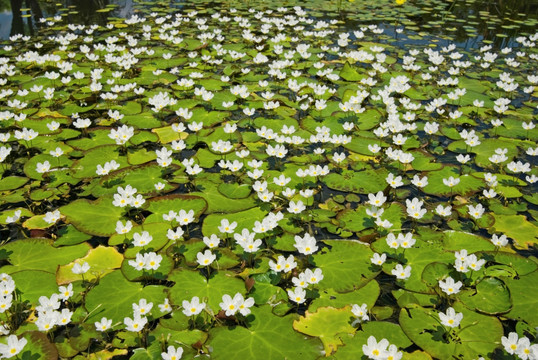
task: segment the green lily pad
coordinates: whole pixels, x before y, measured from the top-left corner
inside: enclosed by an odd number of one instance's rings
[[[418,306],[401,310],[399,319],[401,327],[407,336],[418,346],[435,358],[442,359],[451,359],[455,356],[472,359],[483,355],[487,357],[498,345],[498,340],[503,334],[502,325],[497,318],[479,314],[469,310],[459,303],[455,303],[454,308],[457,313],[461,312],[463,316],[458,334],[448,339],[444,336],[445,330],[440,324],[438,311],[424,308]]]
[[[24,270],[39,270],[51,273],[55,273],[58,265],[63,265],[83,256],[87,253],[90,248],[86,243],[82,244],[60,248],[52,247],[53,241],[48,239],[21,239],[7,244],[2,247],[8,257],[9,265],[2,267],[2,271],[8,273]]]
[[[498,314],[508,312],[511,308],[511,299],[509,290],[502,281],[496,278],[488,277],[479,282],[476,286],[476,289],[465,289],[458,294],[458,297],[469,309],[488,314]]]
[[[355,241],[345,240],[328,240],[323,242],[331,249],[324,248],[312,256],[313,263],[323,271],[324,278],[319,285],[320,289],[332,289],[338,292],[346,292],[359,289],[376,276],[380,272],[371,265],[370,259],[373,254],[369,247]]]
[[[244,282],[235,277],[235,273],[219,271],[208,280],[204,276],[197,272],[184,269],[185,270],[174,270],[168,277],[168,281],[174,281],[175,285],[170,290],[170,301],[174,304],[181,305],[183,300],[191,300],[193,296],[198,296],[200,300],[206,302],[213,312],[217,314],[220,309],[219,303],[222,303],[222,296],[227,293],[233,297],[237,292],[244,294],[245,290]]]
[[[51,360],[58,359],[58,352],[55,346],[52,344],[50,342],[46,335],[42,332],[34,331],[26,332],[21,336],[28,341],[22,351],[18,356],[24,360],[37,358],[47,360]]]
[[[352,304],[362,305],[363,303],[367,304],[367,308],[371,309],[374,305],[380,294],[380,287],[377,281],[372,280],[362,287],[356,290],[344,293],[339,293],[330,288],[319,291],[319,297],[314,299],[310,304],[309,311],[314,312],[320,307],[328,307],[328,306],[340,308]]]
[[[279,359],[313,359],[321,355],[321,343],[317,340],[306,338],[293,330],[292,323],[297,317],[291,315],[279,317],[272,314],[270,305],[252,309],[252,319],[248,328],[239,326],[231,327],[216,327],[210,330],[208,344],[213,349],[211,357],[216,360],[221,359],[241,358],[274,360]]]
[[[318,337],[323,343],[326,356],[336,351],[339,346],[344,345],[339,335],[344,334],[354,334],[356,329],[349,324],[352,322],[353,316],[350,305],[343,308],[323,307],[318,308],[315,312],[311,313],[307,311],[305,316],[293,322],[293,329],[310,336]]]
[[[113,323],[119,322],[123,323],[125,317],[132,317],[133,313],[132,304],[137,303],[143,298],[148,302],[153,302],[153,306],[151,313],[154,318],[160,317],[161,313],[156,305],[164,302],[166,287],[159,285],[150,285],[146,286],[128,281],[118,269],[101,279],[98,285],[91,289],[86,296],[86,308],[91,314],[86,321],[91,324],[96,321],[100,321],[102,317],[112,319]]]
[[[87,280],[99,279],[119,268],[123,260],[123,256],[113,247],[98,246],[98,247],[90,250],[86,256],[71,263],[66,265],[59,266],[56,274],[57,278],[57,283],[60,285],[65,285],[78,280],[82,280],[82,275],[73,273],[72,270],[75,263],[82,264],[85,262],[90,266],[90,270],[84,275],[84,279]]]
[[[56,283],[56,278],[54,274],[39,270],[24,270],[10,274],[15,282],[17,290],[20,294],[20,301],[28,301],[32,304],[38,304],[39,297],[44,295],[49,296],[54,293],[58,293],[58,286]]]
[[[116,233],[116,222],[121,219],[124,209],[112,205],[113,199],[109,197],[102,197],[95,201],[91,201],[84,199],[78,199],[60,208],[61,214],[65,216],[67,223],[71,223],[79,230],[87,234],[98,236],[109,236]]]
[[[495,222],[493,226],[496,232],[499,232],[514,240],[514,245],[518,248],[528,249],[528,247],[538,243],[538,226],[528,221],[524,215],[510,215],[492,214],[495,219]]]
[[[538,314],[535,312],[529,312],[528,310],[536,307],[538,296],[538,290],[535,285],[538,280],[538,270],[524,276],[522,276],[518,279],[514,278],[503,278],[503,280],[510,292],[513,306],[509,312],[503,315],[504,316],[511,319],[523,320],[530,324],[533,327],[538,326]]]

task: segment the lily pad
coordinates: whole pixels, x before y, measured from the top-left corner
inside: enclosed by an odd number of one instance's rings
[[[293,322],[293,329],[310,336],[318,337],[323,343],[326,356],[336,351],[339,346],[344,345],[340,337],[343,334],[354,334],[356,330],[350,324],[354,318],[349,305],[343,308],[323,307],[318,308],[315,312],[311,313],[307,311],[305,316]]]
[[[255,359],[261,358],[269,360],[286,359],[313,359],[321,355],[321,342],[301,335],[293,330],[292,323],[297,317],[291,315],[279,317],[272,314],[270,305],[253,309],[249,328],[239,326],[231,327],[216,327],[210,330],[208,345],[212,347],[212,359],[250,358]]]
[[[345,292],[358,289],[365,285],[380,272],[372,266],[370,259],[373,253],[367,246],[356,241],[344,240],[328,240],[323,243],[331,248],[324,248],[312,256],[313,263],[323,271],[324,279],[319,285],[321,289],[327,289],[331,288],[338,292]]]

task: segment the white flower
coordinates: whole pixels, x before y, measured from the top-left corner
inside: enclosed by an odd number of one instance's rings
[[[213,254],[210,250],[206,250],[204,253],[200,252],[197,253],[197,261],[200,266],[208,266],[216,259],[216,255]]]
[[[105,317],[102,317],[101,321],[97,322],[94,323],[95,327],[97,331],[105,331],[111,328],[112,322],[112,320]]]
[[[481,204],[477,204],[476,206],[469,205],[468,207],[468,211],[469,215],[476,219],[477,219],[481,218],[485,210]]]
[[[320,268],[316,268],[313,272],[311,269],[307,268],[304,273],[306,277],[307,282],[310,284],[316,284],[320,282],[324,277]]]
[[[390,342],[386,339],[382,339],[379,344],[374,336],[370,336],[368,339],[366,344],[362,346],[363,354],[367,356],[368,358],[376,360],[382,360],[386,359],[384,355]]]
[[[383,205],[387,199],[388,198],[384,196],[382,191],[380,191],[376,194],[370,194],[368,195],[369,201],[369,203],[373,206],[379,207]]]
[[[142,316],[146,316],[151,310],[153,306],[153,302],[148,303],[146,299],[142,298],[143,299],[140,299],[139,303],[133,303],[132,305],[133,313],[136,315]]]
[[[167,352],[163,352],[162,351],[161,356],[163,360],[177,360],[181,359],[183,353],[183,349],[180,347],[175,348],[175,347],[171,345],[167,347]]]
[[[415,175],[411,182],[412,182],[412,184],[420,188],[424,187],[428,185],[428,180],[427,176],[425,176],[421,178],[417,175]]]
[[[0,344],[0,353],[2,357],[9,358],[16,356],[20,353],[27,343],[27,339],[24,338],[18,339],[17,335],[10,335],[7,339],[7,344]]]
[[[87,272],[90,269],[90,265],[86,262],[85,261],[82,265],[78,263],[75,263],[72,269],[72,272],[75,274],[83,274]]]
[[[311,254],[317,251],[318,250],[318,246],[316,244],[316,239],[310,235],[311,234],[306,233],[303,238],[297,235],[294,236],[295,242],[294,247],[302,254],[307,255]]]
[[[461,281],[455,282],[453,278],[449,277],[444,281],[440,280],[439,281],[439,286],[442,290],[444,292],[449,295],[458,293],[463,284]]]
[[[136,314],[134,314],[133,319],[126,317],[124,319],[124,323],[126,326],[126,330],[134,332],[140,332],[144,327],[147,323],[148,321],[146,317],[141,317],[140,315]]]
[[[443,207],[440,203],[436,208],[436,212],[441,216],[446,217],[451,215],[451,206],[449,206]]]
[[[446,312],[446,314],[441,312],[439,313],[439,317],[443,325],[453,328],[459,326],[460,323],[463,317],[463,313],[456,313],[454,309],[451,307],[449,307]]]
[[[401,264],[397,264],[393,270],[390,272],[394,275],[399,279],[405,280],[406,279],[410,277],[411,273],[411,266],[409,265],[404,268],[403,267]]]
[[[459,184],[460,180],[459,178],[455,178],[451,176],[450,177],[446,179],[444,178],[442,179],[444,184],[449,187],[453,187]]]
[[[49,171],[51,166],[49,162],[47,161],[42,162],[44,163],[40,163],[38,162],[36,166],[36,171],[39,173],[45,173]]]
[[[158,304],[159,309],[162,313],[166,313],[171,311],[172,309],[169,303],[168,297],[167,299],[166,297],[163,304]]]
[[[130,220],[126,221],[125,226],[119,219],[116,224],[116,228],[115,229],[118,235],[119,234],[126,234],[131,231],[132,227],[132,224]]]
[[[222,219],[221,222],[220,227],[219,225],[218,230],[222,233],[233,233],[235,229],[237,226],[237,222],[235,221],[231,223],[230,223],[228,219]]]
[[[287,291],[289,298],[289,299],[298,304],[301,304],[306,300],[305,295],[306,297],[306,292],[303,288],[299,287],[297,287],[293,290],[289,290]]]
[[[182,301],[183,313],[187,316],[193,316],[197,315],[205,308],[206,304],[202,302],[201,304],[199,298],[196,296],[192,298],[190,302],[186,300]]]
[[[288,212],[298,214],[302,212],[302,211],[306,209],[306,207],[300,199],[299,201],[295,202],[294,201],[290,201],[288,209],[287,208]]]
[[[367,304],[364,303],[360,306],[356,304],[353,305],[351,310],[354,315],[356,316],[359,321],[365,321],[369,320],[369,317],[367,313]]]
[[[501,236],[496,236],[498,235],[494,234],[492,236],[491,242],[496,246],[505,246],[508,244],[508,240],[506,235],[502,234]]]
[[[59,289],[59,294],[58,294],[60,299],[65,301],[69,299],[73,294],[73,284],[71,283],[67,285],[69,286],[60,286]]]
[[[370,260],[372,264],[377,265],[383,265],[383,264],[386,260],[387,256],[383,252],[383,254],[374,253],[374,254]]]
[[[147,231],[143,231],[140,235],[140,233],[134,233],[133,236],[133,245],[136,247],[142,247],[147,245],[152,241],[153,237]]]

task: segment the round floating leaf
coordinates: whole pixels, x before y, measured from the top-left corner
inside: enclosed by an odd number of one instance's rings
[[[473,253],[477,251],[493,250],[495,246],[489,240],[477,235],[469,233],[449,230],[443,231],[443,249],[450,251],[458,251],[462,249],[466,249],[469,253]]]
[[[340,308],[351,304],[351,305],[355,304],[362,305],[363,303],[367,304],[367,308],[369,309],[373,307],[380,293],[380,288],[378,283],[374,279],[359,289],[344,293],[340,293],[335,291],[331,288],[319,291],[319,298],[315,298],[311,303],[308,309],[311,312],[315,312],[319,307],[330,306]]]
[[[227,183],[221,183],[218,188],[219,192],[223,195],[231,199],[241,199],[245,198],[249,196],[252,190],[251,186],[247,184]]]
[[[73,274],[72,270],[75,263],[82,264],[87,261],[91,269],[84,275],[84,279],[87,280],[99,279],[110,273],[121,266],[123,260],[123,256],[116,249],[112,247],[99,246],[90,250],[86,256],[71,263],[66,265],[59,266],[56,274],[57,278],[57,283],[60,285],[65,285],[78,280],[82,280],[82,274]]]
[[[345,346],[339,348],[337,352],[333,356],[334,359],[343,360],[353,360],[357,359],[358,354],[363,354],[362,346],[367,344],[367,340],[370,336],[374,336],[378,342],[379,341],[384,338],[399,348],[405,348],[413,344],[398,325],[393,323],[377,321],[371,321],[362,323],[360,331],[357,331],[353,337],[349,336],[341,336]],[[366,356],[359,358],[361,359],[366,358]]]
[[[134,258],[139,251],[158,251],[164,247],[169,241],[167,234],[168,230],[171,229],[171,223],[157,222],[142,225],[134,225],[128,234],[115,234],[111,236],[108,242],[109,245],[119,245],[124,244],[128,245],[124,255],[127,258]],[[133,238],[135,233],[143,233],[144,231],[149,233],[152,239],[147,245],[140,247],[134,247],[132,244],[134,240]]]
[[[199,192],[193,192],[192,195],[196,195],[202,197],[207,201],[208,207],[206,213],[210,214],[215,213],[232,213],[245,210],[250,209],[256,206],[256,202],[252,196],[241,199],[231,199],[224,195],[218,190],[218,186],[212,182],[208,181],[200,181],[200,183],[196,182],[203,190]]]
[[[155,318],[162,315],[157,306],[164,302],[166,287],[158,285],[152,285],[144,286],[138,283],[129,282],[120,271],[117,270],[102,278],[97,285],[89,291],[86,297],[86,309],[91,313],[86,322],[92,324],[104,317],[112,319],[113,323],[119,322],[123,323],[125,317],[132,317],[133,313],[132,304],[137,303],[143,298],[148,302],[153,302],[153,307],[151,312]]]
[[[65,216],[67,223],[71,223],[79,230],[90,235],[101,236],[109,236],[116,233],[116,222],[121,219],[124,209],[112,205],[113,199],[109,197],[104,197],[94,201],[90,201],[85,199],[78,199],[60,208],[61,214]]]
[[[434,290],[422,281],[422,274],[426,267],[431,263],[436,262],[448,264],[454,261],[454,255],[450,252],[446,252],[436,243],[429,243],[424,241],[418,240],[418,244],[411,248],[405,249],[405,252],[401,249],[396,250],[396,257],[398,262],[402,262],[406,266],[411,266],[411,273],[410,277],[404,280],[397,280],[399,285],[410,291],[416,292],[433,294]],[[374,248],[379,253],[387,251],[392,254],[394,249],[389,249],[384,239],[375,243]],[[383,267],[384,271],[392,276],[391,270],[394,268],[394,264],[385,263]]]
[[[467,309],[462,305],[455,303],[454,308],[456,312],[461,312],[463,315],[458,334],[446,339],[445,330],[440,324],[438,311],[417,307],[401,310],[399,319],[401,327],[407,336],[417,345],[433,357],[441,359],[453,359],[454,356],[472,359],[481,356],[488,356],[498,345],[498,341],[503,335],[502,325],[497,318],[478,314]]]
[[[319,285],[321,289],[332,289],[338,292],[345,292],[355,290],[363,286],[380,272],[371,264],[370,259],[373,254],[369,247],[356,241],[342,240],[329,240],[324,242],[330,248],[324,248],[312,256],[313,263],[323,271],[324,279]]]
[[[174,267],[174,260],[162,253],[162,259],[159,268],[156,270],[137,270],[129,264],[129,261],[126,257],[121,265],[121,270],[124,276],[130,281],[147,281],[147,279],[153,279],[166,280],[168,275]]]
[[[45,229],[49,228],[53,226],[53,224],[44,221],[45,215],[43,214],[41,215],[35,215],[28,219],[23,222],[23,227],[27,228],[28,229]]]
[[[245,228],[250,231],[254,225],[255,221],[262,221],[265,216],[266,216],[267,212],[259,208],[252,208],[244,211],[228,214],[209,214],[204,220],[202,226],[202,232],[204,236],[209,236],[212,234],[219,234],[218,225],[219,227],[222,219],[228,219],[230,223],[237,222],[237,226],[235,232],[240,233]]]
[[[376,193],[379,191],[383,191],[387,186],[385,180],[387,173],[387,171],[383,169],[377,170],[367,170],[359,172],[351,171],[343,171],[342,174],[335,173],[331,173],[325,176],[322,180],[329,188],[341,191],[366,194],[371,193]]]
[[[20,301],[28,301],[32,304],[39,304],[38,298],[44,295],[49,296],[54,293],[58,293],[58,286],[56,283],[56,277],[52,273],[39,270],[23,270],[11,274],[12,277],[16,285],[17,292],[20,292]]]
[[[61,228],[56,232],[59,237],[54,243],[54,247],[74,245],[82,243],[91,238],[91,236],[80,231],[76,229],[73,225],[69,224]]]
[[[123,168],[101,178],[100,184],[102,188],[96,189],[94,187],[93,193],[100,196],[106,194],[114,194],[118,186],[124,187],[128,184],[137,189],[137,193],[144,194],[155,192],[156,190],[154,185],[160,182],[164,182],[163,178],[166,172],[174,170],[178,168],[176,165],[172,165],[166,168],[164,168],[154,163],[137,166],[134,166]]]
[[[106,162],[110,162],[111,160],[115,160],[120,165],[119,169],[120,169],[128,165],[126,157],[120,154],[118,150],[119,149],[117,145],[108,145],[106,146],[102,146],[94,147],[84,153],[84,156],[80,159],[74,162],[71,167],[74,177],[81,179],[98,177],[97,172],[97,165],[104,166]]]
[[[147,201],[147,210],[154,213],[146,219],[146,223],[159,222],[163,222],[162,214],[167,214],[172,210],[176,212],[183,210],[187,211],[194,210],[194,217],[197,218],[203,213],[207,207],[206,201],[202,198],[198,196],[190,195],[175,194],[157,197],[154,197]]]
[[[174,270],[168,277],[168,281],[174,281],[175,285],[170,290],[170,301],[174,304],[181,305],[183,300],[191,300],[193,296],[198,296],[201,301],[205,301],[216,314],[220,308],[219,303],[222,302],[222,296],[227,293],[233,297],[238,292],[244,294],[245,290],[244,282],[236,277],[234,273],[222,271],[219,271],[207,279],[197,271],[181,270]]]
[[[495,220],[493,227],[497,233],[501,233],[514,240],[514,245],[518,248],[526,249],[530,246],[538,244],[538,226],[528,221],[524,215],[504,215],[492,213]]]
[[[20,210],[21,212],[20,217],[32,217],[34,214],[29,210],[25,208],[19,207],[17,208],[13,208],[10,210],[6,210],[1,212],[0,215],[0,223],[5,225],[6,223],[7,217],[13,217],[16,211]]]
[[[513,306],[511,311],[503,315],[504,316],[513,319],[526,321],[528,323],[533,327],[538,326],[538,313],[534,311],[529,311],[529,309],[536,308],[538,301],[538,287],[536,286],[538,279],[538,271],[535,271],[527,275],[522,276],[518,279],[514,278],[503,278],[503,280],[510,292]]]
[[[48,338],[45,333],[36,331],[29,332],[25,332],[22,336],[28,341],[18,357],[24,360],[37,359],[50,360],[54,360],[58,359],[58,352],[55,346],[51,344]]]
[[[354,318],[350,306],[342,308],[324,307],[318,308],[316,312],[311,313],[307,310],[305,316],[293,322],[293,328],[302,333],[310,336],[319,337],[323,344],[324,348],[325,354],[329,355],[337,350],[338,346],[344,345],[339,337],[344,334],[354,334],[357,329],[350,325]]]
[[[15,176],[4,177],[0,182],[0,191],[3,191],[16,189],[22,186],[28,182],[30,178]]]
[[[11,273],[23,270],[39,270],[51,273],[55,273],[58,265],[63,265],[83,256],[88,252],[90,246],[86,244],[81,244],[73,246],[58,248],[52,246],[52,240],[44,239],[22,239],[4,245],[2,249],[6,252],[10,266],[4,266],[1,270],[7,273]]]
[[[503,282],[497,278],[487,277],[481,281],[476,285],[476,289],[465,289],[458,294],[458,298],[470,309],[489,314],[498,314],[508,312],[512,305],[509,291]]]
[[[444,195],[457,194],[465,196],[469,196],[474,193],[479,191],[485,184],[483,180],[467,174],[461,176],[457,168],[448,166],[445,166],[442,170],[429,172],[428,177],[428,184],[422,189],[425,193],[433,195]],[[443,183],[443,179],[449,179],[451,176],[460,180],[459,184],[451,188],[447,186]]]
[[[290,315],[283,317],[273,315],[270,306],[263,306],[258,308],[253,308],[250,324],[248,328],[240,326],[230,327],[217,327],[210,330],[208,344],[213,350],[210,358],[217,360],[237,358],[277,360],[286,359],[314,359],[321,355],[321,345],[318,340],[310,339],[294,331],[291,325],[295,317]]]

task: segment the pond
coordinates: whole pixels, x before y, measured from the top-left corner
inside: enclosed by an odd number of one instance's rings
[[[537,329],[538,269],[537,129],[538,99],[537,1],[520,1],[262,1],[76,1],[15,1],[12,14],[2,1],[0,57],[0,299],[0,354],[5,358],[230,359],[538,359]]]

